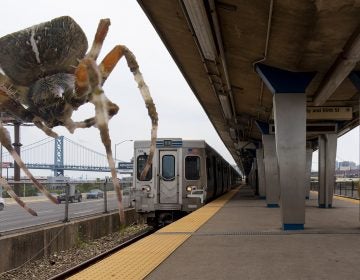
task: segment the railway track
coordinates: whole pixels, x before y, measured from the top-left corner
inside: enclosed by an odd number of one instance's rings
[[[120,244],[112,248],[107,251],[100,254],[65,271],[58,274],[50,278],[50,280],[56,280],[65,279],[72,276],[81,271],[101,260],[127,247],[145,237],[153,233],[159,229],[150,228],[136,234],[132,236],[127,240]]]

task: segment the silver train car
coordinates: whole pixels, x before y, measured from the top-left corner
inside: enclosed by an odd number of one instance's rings
[[[173,138],[169,139],[158,139],[156,145],[156,149],[151,168],[144,180],[140,180],[140,174],[143,169],[149,153],[150,141],[134,141],[134,179],[133,186],[135,186],[135,208],[138,213],[144,216],[149,224],[154,225],[169,223],[178,218],[201,207],[208,202],[226,192],[238,183],[241,178],[240,174],[212,148],[204,140],[183,140],[180,138]]]

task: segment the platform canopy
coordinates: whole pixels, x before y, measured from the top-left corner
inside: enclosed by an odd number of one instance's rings
[[[293,1],[283,0],[218,0],[137,0],[163,41],[221,138],[239,166],[247,173],[250,169],[255,147],[261,142],[261,133],[272,132],[268,125],[273,123],[273,96],[277,89],[270,88],[262,76],[265,72],[275,79],[287,80],[283,73],[302,72],[313,76],[305,90],[307,98],[307,122],[310,128],[306,138],[316,145],[317,131],[334,129],[339,136],[358,125],[359,111],[360,68],[358,62],[360,58],[360,2],[355,0],[330,1],[312,0]],[[285,83],[279,85],[282,91],[294,90]]]

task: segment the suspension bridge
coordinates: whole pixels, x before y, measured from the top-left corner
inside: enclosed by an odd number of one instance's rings
[[[110,172],[106,155],[88,148],[63,136],[56,138],[56,139],[49,137],[22,147],[21,152],[21,158],[29,169],[45,169],[54,171],[54,176],[64,175],[64,170],[79,171]],[[115,159],[118,173],[125,174],[132,174],[132,163],[127,162]],[[12,169],[13,166],[13,160],[11,156],[8,152],[4,152],[2,156],[2,165]]]

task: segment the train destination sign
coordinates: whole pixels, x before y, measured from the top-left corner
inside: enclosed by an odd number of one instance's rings
[[[310,120],[351,120],[352,118],[352,107],[307,107],[307,119]]]
[[[118,169],[124,169],[128,170],[133,169],[133,163],[131,162],[119,162],[118,165]]]

